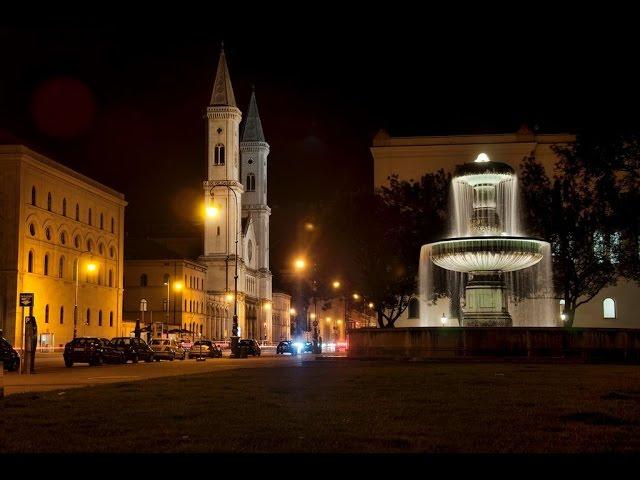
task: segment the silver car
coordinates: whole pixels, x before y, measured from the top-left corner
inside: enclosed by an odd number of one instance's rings
[[[151,349],[154,351],[155,357],[158,361],[162,358],[167,359],[172,361],[177,358],[183,361],[186,357],[186,353],[179,343],[174,340],[168,339],[152,339],[150,345]]]

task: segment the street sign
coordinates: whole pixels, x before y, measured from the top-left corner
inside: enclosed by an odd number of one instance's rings
[[[23,307],[33,307],[34,305],[34,294],[32,293],[20,293],[20,306]]]

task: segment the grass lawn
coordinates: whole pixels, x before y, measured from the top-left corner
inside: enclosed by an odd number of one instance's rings
[[[603,452],[640,451],[640,367],[620,365],[467,364],[366,362],[346,361],[307,361],[301,366],[236,370],[51,392],[13,395],[4,399],[5,440],[0,445],[2,452],[374,452]]]

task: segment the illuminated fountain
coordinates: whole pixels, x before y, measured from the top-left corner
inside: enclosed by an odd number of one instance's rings
[[[550,287],[550,270],[549,243],[521,235],[518,223],[517,200],[517,179],[513,168],[507,164],[491,161],[486,154],[479,154],[475,161],[457,167],[452,180],[452,226],[451,237],[422,247],[421,256],[421,293],[423,297],[423,304],[434,299],[434,265],[449,272],[444,276],[449,284],[458,283],[457,288],[447,288],[451,295],[460,297],[450,299],[452,304],[458,303],[461,307],[457,314],[460,325],[465,326],[554,326],[553,314],[548,308],[548,301],[540,308],[533,308],[531,298],[525,311],[518,313],[515,323],[510,312],[510,306],[517,310],[525,297]]]

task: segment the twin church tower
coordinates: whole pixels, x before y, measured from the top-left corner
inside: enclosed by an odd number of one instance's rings
[[[224,296],[228,304],[233,301],[236,254],[238,265],[238,321],[240,338],[272,339],[272,315],[271,311],[272,289],[272,275],[269,268],[269,223],[270,209],[267,204],[267,161],[269,146],[264,137],[254,91],[252,93],[242,132],[240,128],[242,113],[237,107],[224,52],[222,49],[220,56],[210,104],[207,109],[208,155],[207,180],[203,181],[205,204],[210,215],[205,216],[204,241],[204,255],[198,260],[207,265],[205,288],[210,294]]]

